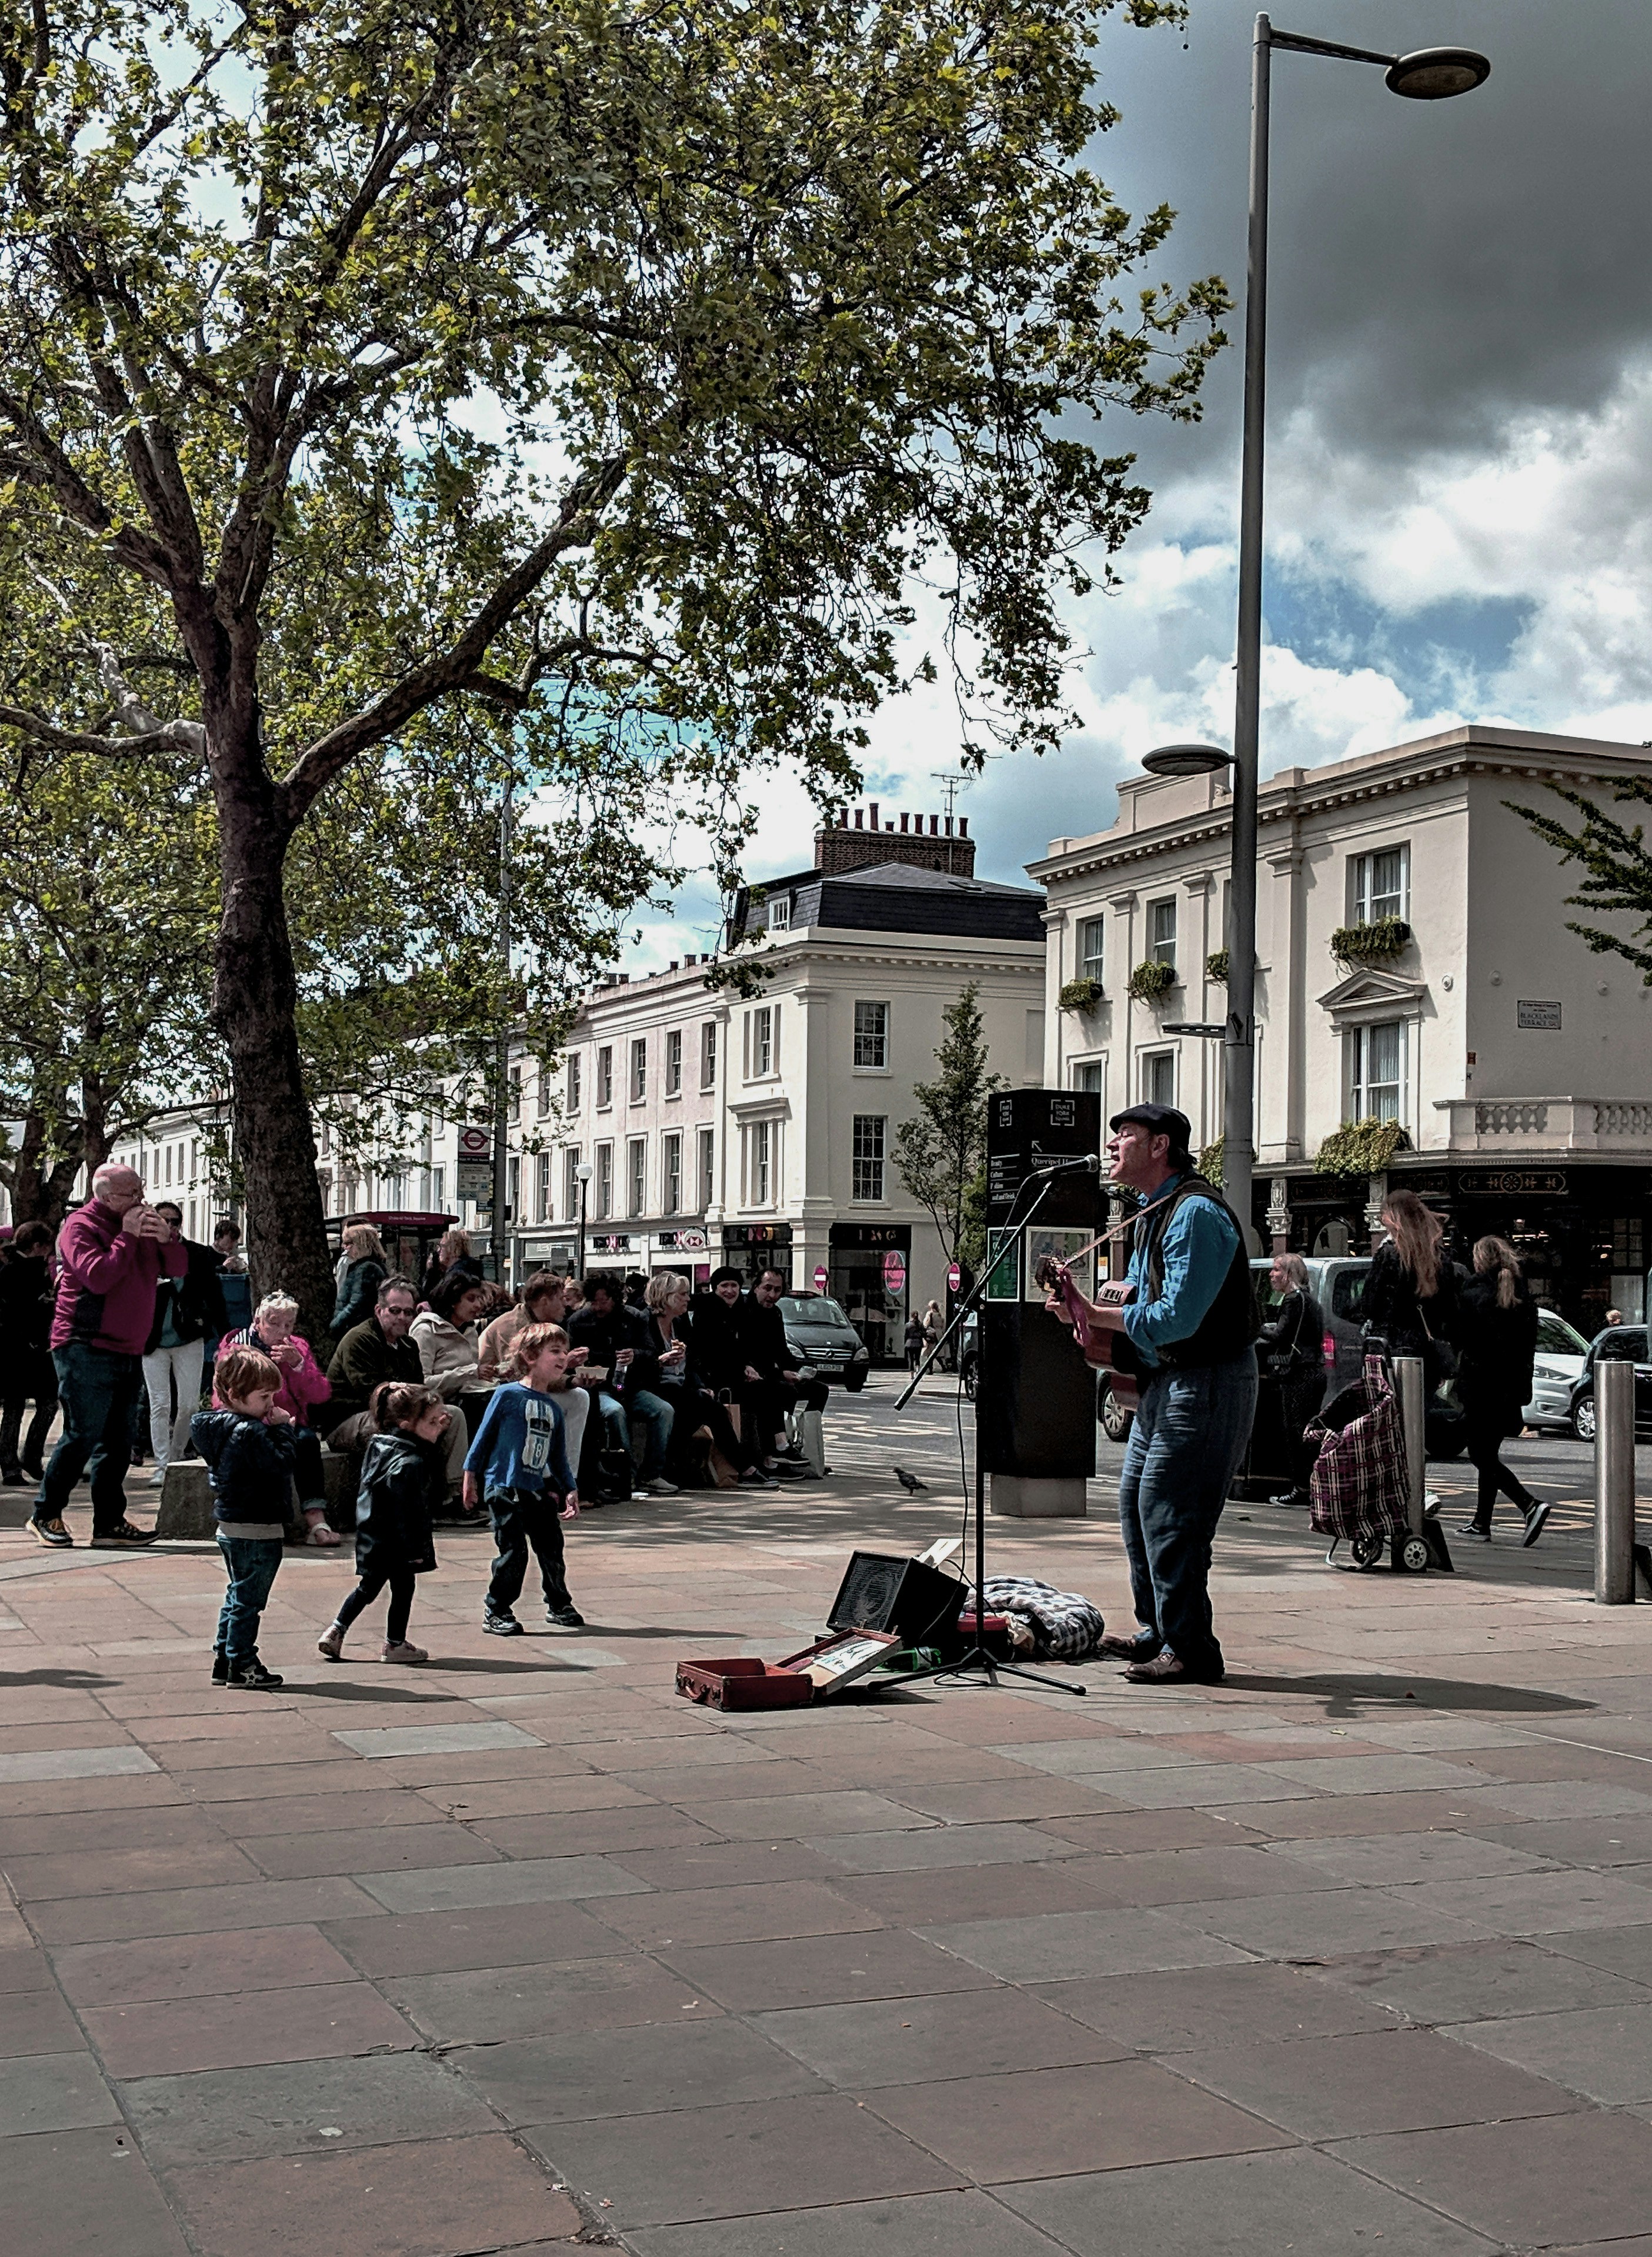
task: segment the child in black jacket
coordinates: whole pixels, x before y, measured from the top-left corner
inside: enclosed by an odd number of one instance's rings
[[[375,1390],[371,1408],[378,1431],[366,1447],[357,1503],[356,1565],[359,1581],[346,1596],[333,1624],[318,1640],[318,1651],[326,1659],[340,1660],[348,1627],[387,1585],[390,1594],[385,1638],[378,1657],[385,1663],[420,1664],[428,1659],[427,1651],[408,1642],[406,1636],[417,1574],[435,1568],[432,1525],[433,1492],[445,1488],[445,1470],[435,1452],[451,1417],[438,1392],[407,1383],[388,1383]]]
[[[259,1622],[281,1561],[294,1468],[292,1419],[275,1402],[283,1375],[272,1359],[257,1349],[237,1347],[220,1357],[215,1369],[215,1408],[193,1416],[190,1430],[193,1444],[208,1467],[217,1538],[229,1581],[215,1640],[213,1683],[246,1689],[279,1689],[284,1680],[264,1667],[256,1650]]]

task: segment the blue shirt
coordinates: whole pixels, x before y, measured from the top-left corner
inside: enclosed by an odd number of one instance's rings
[[[464,1460],[464,1472],[479,1475],[484,1493],[509,1489],[537,1494],[548,1487],[565,1494],[576,1487],[564,1455],[562,1412],[551,1396],[512,1381],[497,1388]]]
[[[1234,1226],[1225,1209],[1206,1197],[1196,1194],[1183,1200],[1164,1227],[1161,1242],[1162,1283],[1159,1298],[1149,1300],[1147,1234],[1139,1234],[1126,1274],[1136,1293],[1121,1312],[1126,1332],[1148,1368],[1159,1366],[1158,1345],[1190,1339],[1211,1310],[1232,1266],[1237,1242]],[[1183,1178],[1173,1174],[1148,1193],[1137,1220],[1144,1219],[1173,1193]]]

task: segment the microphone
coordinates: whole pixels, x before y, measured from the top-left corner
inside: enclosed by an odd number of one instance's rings
[[[1045,1177],[1069,1172],[1099,1173],[1101,1166],[1100,1155],[1092,1154],[1085,1156],[1068,1157],[1031,1168],[1028,1172],[1033,1176]]]

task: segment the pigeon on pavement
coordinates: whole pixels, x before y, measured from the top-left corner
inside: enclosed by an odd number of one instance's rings
[[[897,1479],[907,1492],[910,1494],[927,1489],[928,1484],[910,1472],[896,1465],[893,1468]]]

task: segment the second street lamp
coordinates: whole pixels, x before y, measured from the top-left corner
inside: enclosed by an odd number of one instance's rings
[[[1277,30],[1263,13],[1255,20],[1249,169],[1249,201],[1231,874],[1227,1029],[1225,1046],[1224,1191],[1248,1232],[1252,1226],[1254,1137],[1254,988],[1261,605],[1271,57],[1276,48],[1381,67],[1389,89],[1407,99],[1437,101],[1471,91],[1490,75],[1490,61],[1471,50],[1443,46],[1397,56]],[[1200,749],[1172,747],[1170,754]]]

